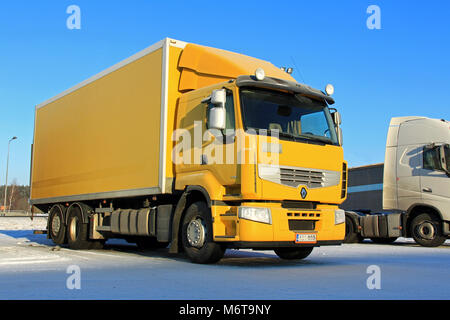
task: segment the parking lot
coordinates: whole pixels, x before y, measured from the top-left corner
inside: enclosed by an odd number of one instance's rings
[[[399,238],[393,245],[377,245],[370,242],[316,248],[308,258],[302,261],[282,261],[272,251],[228,250],[224,258],[216,265],[199,265],[191,263],[181,255],[170,255],[167,248],[154,251],[142,251],[132,244],[119,240],[109,240],[104,250],[76,251],[56,246],[42,234],[33,234],[32,229],[44,229],[46,218],[0,218],[0,299],[284,299],[449,299],[449,289],[450,245],[449,241],[439,248],[426,248],[416,245],[412,240]],[[73,285],[76,272],[79,277],[79,288]]]

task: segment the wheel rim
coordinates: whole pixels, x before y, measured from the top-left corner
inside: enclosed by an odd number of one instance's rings
[[[202,220],[200,218],[196,218],[189,223],[187,229],[187,238],[189,245],[193,247],[200,248],[204,246],[206,235],[206,229],[204,225]]]
[[[59,234],[61,226],[61,220],[59,216],[60,215],[54,215],[52,219],[51,225],[52,231],[53,236],[57,236]]]
[[[78,217],[73,217],[70,224],[69,229],[70,232],[69,232],[71,240],[75,241],[77,239],[78,233]]]
[[[435,226],[432,222],[426,221],[417,226],[416,229],[416,234],[421,238],[427,240],[432,240],[435,238],[436,232]]]

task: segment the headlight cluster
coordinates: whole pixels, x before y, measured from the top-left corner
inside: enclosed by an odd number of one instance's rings
[[[337,209],[336,211],[335,209],[335,225],[341,224],[345,222],[345,211],[341,209]]]
[[[238,217],[244,219],[259,222],[268,224],[272,224],[271,212],[269,208],[249,207],[239,207],[238,212]]]

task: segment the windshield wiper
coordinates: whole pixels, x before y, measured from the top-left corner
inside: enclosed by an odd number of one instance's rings
[[[303,135],[297,135],[290,133],[285,132],[272,129],[267,131],[272,132],[279,134],[277,135],[280,137],[289,138],[293,140],[293,141],[297,141],[301,140],[305,141],[318,141],[322,143],[327,142],[328,142],[328,140],[324,141],[325,140],[320,139],[320,137],[309,136]]]
[[[314,136],[299,135],[302,137],[306,137],[313,140],[316,140],[324,142],[328,142],[332,143],[331,139],[327,138],[329,137],[324,137],[313,135]]]
[[[273,136],[277,135],[278,137],[282,137],[290,139],[294,141],[311,141],[323,143],[331,143],[333,142],[329,139],[316,136],[302,135],[297,135],[277,130],[278,129],[266,129],[251,127],[247,127],[247,129],[251,129],[257,131],[259,135],[260,134],[263,134]]]

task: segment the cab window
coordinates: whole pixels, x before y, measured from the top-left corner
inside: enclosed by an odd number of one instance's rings
[[[436,171],[434,170],[440,170],[442,169],[440,164],[439,155],[439,149],[435,147],[433,148],[426,148],[425,146],[423,153],[423,165],[424,169]]]

